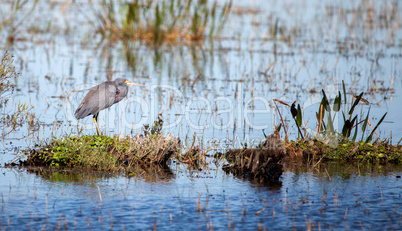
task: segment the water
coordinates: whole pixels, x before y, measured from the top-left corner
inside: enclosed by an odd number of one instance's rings
[[[401,169],[383,167],[374,171],[361,165],[360,174],[355,167],[335,164],[318,170],[298,168],[284,172],[280,185],[258,185],[225,174],[218,169],[212,169],[204,171],[191,171],[180,165],[173,164],[169,175],[157,180],[152,176],[145,174],[141,177],[132,178],[114,175],[104,176],[66,172],[36,172],[14,169],[1,169],[2,204],[1,223],[4,229],[17,229],[22,226],[28,229],[86,229],[90,228],[115,229],[174,229],[251,229],[263,228],[270,229],[305,229],[309,227],[327,229],[400,229],[402,225],[402,214],[401,205],[402,183],[400,179]],[[339,168],[346,169],[342,173]]]
[[[0,159],[0,192],[2,196],[0,222],[1,229],[124,229],[210,229],[255,229],[262,227],[269,229],[320,229],[401,229],[400,180],[401,170],[397,167],[365,167],[330,165],[317,169],[289,168],[282,177],[280,185],[260,185],[227,175],[217,166],[212,165],[201,171],[190,169],[183,165],[172,163],[169,170],[143,170],[135,177],[83,172],[51,172],[3,167],[4,163],[12,161],[20,151],[45,141],[51,137],[77,133],[82,127],[84,135],[96,133],[91,117],[78,122],[72,115],[89,88],[108,79],[121,77],[147,86],[143,88],[133,87],[125,100],[99,114],[99,125],[105,134],[136,135],[144,124],[152,124],[160,112],[165,120],[163,133],[171,133],[180,138],[185,146],[191,144],[194,134],[198,145],[204,148],[211,147],[216,151],[256,144],[280,122],[272,100],[279,99],[291,103],[296,100],[303,107],[305,126],[312,131],[316,130],[315,114],[318,110],[322,88],[331,99],[342,89],[341,82],[345,82],[349,99],[363,91],[370,104],[357,108],[360,118],[370,109],[370,119],[374,127],[384,113],[388,115],[377,131],[381,138],[389,138],[396,144],[402,136],[402,129],[399,120],[400,110],[402,34],[399,26],[401,7],[398,2],[350,1],[268,2],[255,0],[251,5],[234,1],[234,12],[220,38],[196,44],[164,45],[157,50],[141,42],[115,43],[99,42],[99,36],[93,36],[93,27],[87,21],[93,17],[91,5],[80,1],[64,3],[41,1],[30,14],[17,13],[18,20],[24,22],[17,27],[17,39],[14,44],[6,43],[8,28],[1,31],[0,51],[10,50],[14,55],[14,63],[21,75],[13,81],[15,90],[7,106],[2,108],[1,114],[16,112],[16,105],[23,103],[35,106],[29,111],[35,115],[41,126],[34,131],[25,125],[3,138]],[[280,106],[291,139],[297,138],[297,132],[287,108]],[[8,17],[9,1],[1,2],[1,18]],[[20,12],[28,13],[33,3],[27,3]],[[338,117],[338,130],[342,129],[342,116],[339,112]],[[272,33],[277,22],[277,34]],[[200,207],[197,212],[199,194]]]

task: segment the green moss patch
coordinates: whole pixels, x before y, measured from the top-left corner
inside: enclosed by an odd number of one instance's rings
[[[131,167],[137,164],[159,164],[164,165],[172,155],[181,152],[180,140],[169,135],[165,136],[158,133],[142,136],[121,138],[117,136],[112,137],[104,136],[91,136],[87,135],[79,137],[67,137],[60,139],[53,139],[46,145],[38,149],[31,149],[27,151],[27,159],[20,163],[25,166],[48,166],[74,168],[87,168],[110,171],[116,171]]]
[[[228,150],[223,156],[230,164],[223,166],[223,170],[231,173],[236,176],[250,178],[259,182],[273,182],[278,181],[282,173],[284,165],[302,164],[307,166],[337,162],[338,163],[350,163],[359,162],[372,163],[378,165],[384,165],[389,163],[398,164],[402,162],[402,145],[392,145],[385,141],[377,141],[373,143],[359,142],[355,142],[344,140],[334,143],[328,144],[316,139],[304,141],[294,141],[287,143],[279,138],[279,132],[275,131],[274,133],[266,137],[266,139],[262,144],[255,148],[248,148]]]
[[[335,145],[329,145],[317,140],[311,140],[303,142],[299,141],[297,142],[293,141],[286,146],[287,156],[292,157],[313,160],[317,159],[330,160],[351,161],[355,160],[364,161],[375,161],[381,163],[385,163],[389,162],[394,163],[402,163],[402,145],[392,145],[384,141],[379,141],[372,143],[361,142],[341,141]]]

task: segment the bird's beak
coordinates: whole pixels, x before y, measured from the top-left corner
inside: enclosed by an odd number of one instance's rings
[[[129,85],[141,86],[144,87],[145,85],[138,84],[136,83],[130,82],[126,80],[125,83]]]

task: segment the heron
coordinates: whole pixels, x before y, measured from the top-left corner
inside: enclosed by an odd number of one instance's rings
[[[74,115],[77,120],[82,119],[90,115],[93,115],[93,120],[96,126],[98,135],[102,135],[97,123],[97,120],[99,112],[121,101],[127,95],[128,91],[128,85],[145,86],[140,84],[134,83],[122,78],[118,78],[113,81],[107,81],[100,84],[96,86],[91,88],[78,107]]]

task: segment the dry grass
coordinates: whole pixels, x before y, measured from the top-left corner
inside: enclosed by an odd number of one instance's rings
[[[28,157],[26,161],[20,162],[25,166],[47,166],[77,168],[87,168],[108,171],[118,171],[133,167],[137,164],[160,164],[164,165],[173,154],[181,151],[180,140],[169,135],[165,136],[161,134],[150,134],[145,136],[141,136],[120,138],[117,136],[112,137],[104,136],[94,136],[66,137],[62,139],[53,139],[46,145],[38,149],[32,149],[27,152]]]
[[[39,122],[34,113],[32,113],[33,106],[25,103],[18,103],[14,111],[5,111],[0,117],[0,122],[1,126],[0,131],[0,136],[3,140],[10,134],[15,131],[19,128],[27,125],[29,135],[33,131],[37,131],[39,128]],[[19,74],[16,70],[13,64],[13,55],[6,51],[3,55],[0,64],[0,108],[6,108],[8,101],[12,95],[14,91],[14,87],[10,81],[13,80],[19,76]]]
[[[280,164],[281,160],[285,155],[285,150],[283,146],[279,136],[279,132],[275,132],[267,137],[264,143],[260,147],[254,148],[249,148],[229,150],[225,155],[227,160],[234,165],[230,166],[227,166],[223,168],[225,171],[233,173],[235,175],[242,175],[247,176],[251,178],[256,178],[262,181],[274,182],[279,180],[279,178],[282,174],[282,164]]]

